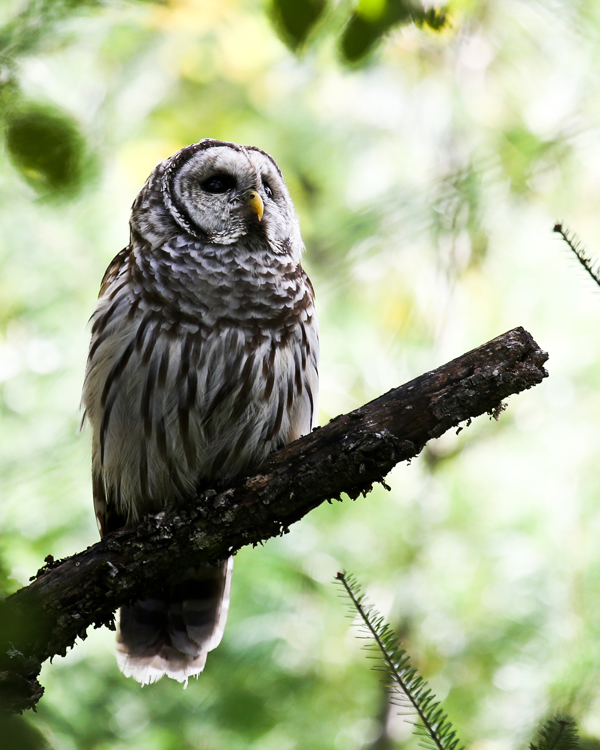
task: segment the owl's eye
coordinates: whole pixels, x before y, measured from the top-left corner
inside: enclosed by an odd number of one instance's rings
[[[204,180],[201,184],[202,189],[208,193],[219,194],[224,193],[236,187],[236,181],[235,177],[229,174],[223,173],[221,174],[216,174]]]
[[[265,193],[267,197],[272,198],[273,196],[273,191],[267,180],[263,178],[262,181],[263,186]]]

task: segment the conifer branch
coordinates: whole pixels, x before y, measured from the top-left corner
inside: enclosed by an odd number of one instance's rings
[[[563,227],[562,223],[558,223],[554,225],[553,231],[559,234],[584,268],[596,284],[600,286],[600,264],[589,257],[588,253],[583,244],[576,234],[567,228]]]
[[[340,572],[336,578],[344,588],[366,631],[374,640],[383,661],[385,669],[391,679],[394,692],[396,705],[415,713],[419,719],[415,723],[415,734],[422,737],[421,745],[436,750],[456,750],[460,741],[447,715],[424,679],[412,665],[409,656],[400,644],[391,628],[370,604],[365,603],[365,597],[354,577]],[[572,750],[563,746],[557,747],[532,748],[532,750]]]
[[[546,721],[539,731],[537,743],[530,743],[530,750],[578,750],[579,746],[579,740],[576,722],[571,717],[565,716],[563,717],[557,716]]]

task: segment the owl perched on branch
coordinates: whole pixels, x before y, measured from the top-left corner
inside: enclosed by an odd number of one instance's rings
[[[92,335],[83,394],[84,410],[93,430],[93,495],[101,535],[138,521],[144,514],[160,512],[167,504],[191,502],[199,489],[224,486],[257,469],[271,453],[311,430],[318,388],[318,331],[311,284],[300,264],[303,245],[295,211],[276,161],[258,148],[206,139],[185,148],[156,167],[132,206],[130,244],[110,263],[102,283],[98,304],[92,318]],[[231,558],[216,566],[201,564],[175,576],[141,602],[121,608],[118,635],[118,663],[124,674],[146,684],[166,675],[183,682],[203,669],[208,652],[220,643],[228,610],[232,562]]]

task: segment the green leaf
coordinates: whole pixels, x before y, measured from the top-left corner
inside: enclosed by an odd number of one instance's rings
[[[364,18],[372,21],[381,18],[386,9],[387,0],[360,0],[356,10],[358,15]]]
[[[448,17],[445,8],[431,7],[424,10],[421,14],[416,16],[414,20],[417,25],[421,27],[428,27],[434,31],[439,31],[445,28],[448,24]]]
[[[276,24],[279,28],[286,43],[293,49],[297,49],[303,45],[312,29],[323,13],[326,7],[326,0],[273,0],[272,13]]]
[[[5,138],[9,157],[26,181],[41,195],[51,198],[71,196],[81,188],[85,171],[85,141],[77,125],[72,118],[54,106],[37,102],[22,102],[5,112]]]
[[[438,8],[431,8],[425,9],[411,0],[385,0],[376,4],[366,3],[361,3],[351,17],[342,35],[340,46],[343,57],[349,62],[354,63],[361,61],[382,41],[384,37],[392,28],[414,22],[420,26],[427,26],[434,30],[438,30],[445,26],[447,20],[445,10]]]
[[[375,20],[371,20],[355,13],[351,18],[341,38],[340,46],[343,57],[349,62],[358,62],[368,54],[381,40],[383,34],[387,31],[388,27],[381,24],[380,19]]]
[[[511,187],[515,193],[522,194],[531,189],[530,182],[531,177],[545,164],[556,164],[565,152],[565,144],[558,139],[546,139],[533,132],[523,124],[518,124],[502,133],[497,147],[497,151],[503,168],[510,181]]]

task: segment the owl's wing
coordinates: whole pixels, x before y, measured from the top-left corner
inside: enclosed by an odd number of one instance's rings
[[[114,499],[107,496],[105,486],[100,472],[94,469],[92,479],[94,506],[98,525],[101,537],[116,529],[126,525],[126,517],[117,511],[117,507]],[[107,268],[103,277],[99,294],[99,298],[110,296],[110,292],[117,280],[126,270],[132,247],[129,245],[116,255]],[[89,376],[96,350],[104,338],[104,329],[110,316],[110,308],[107,316],[102,321],[98,320],[98,307],[92,318],[92,334],[82,401],[85,404]],[[86,406],[82,418],[82,424],[88,414],[88,409]]]
[[[126,525],[127,519],[125,516],[117,511],[116,503],[106,496],[106,492],[104,482],[100,474],[93,472],[93,481],[92,479],[94,508],[101,538],[111,532]]]
[[[99,293],[99,297],[103,296],[111,285],[120,274],[128,260],[132,249],[131,245],[129,245],[119,252],[111,262],[107,268],[103,277]]]

